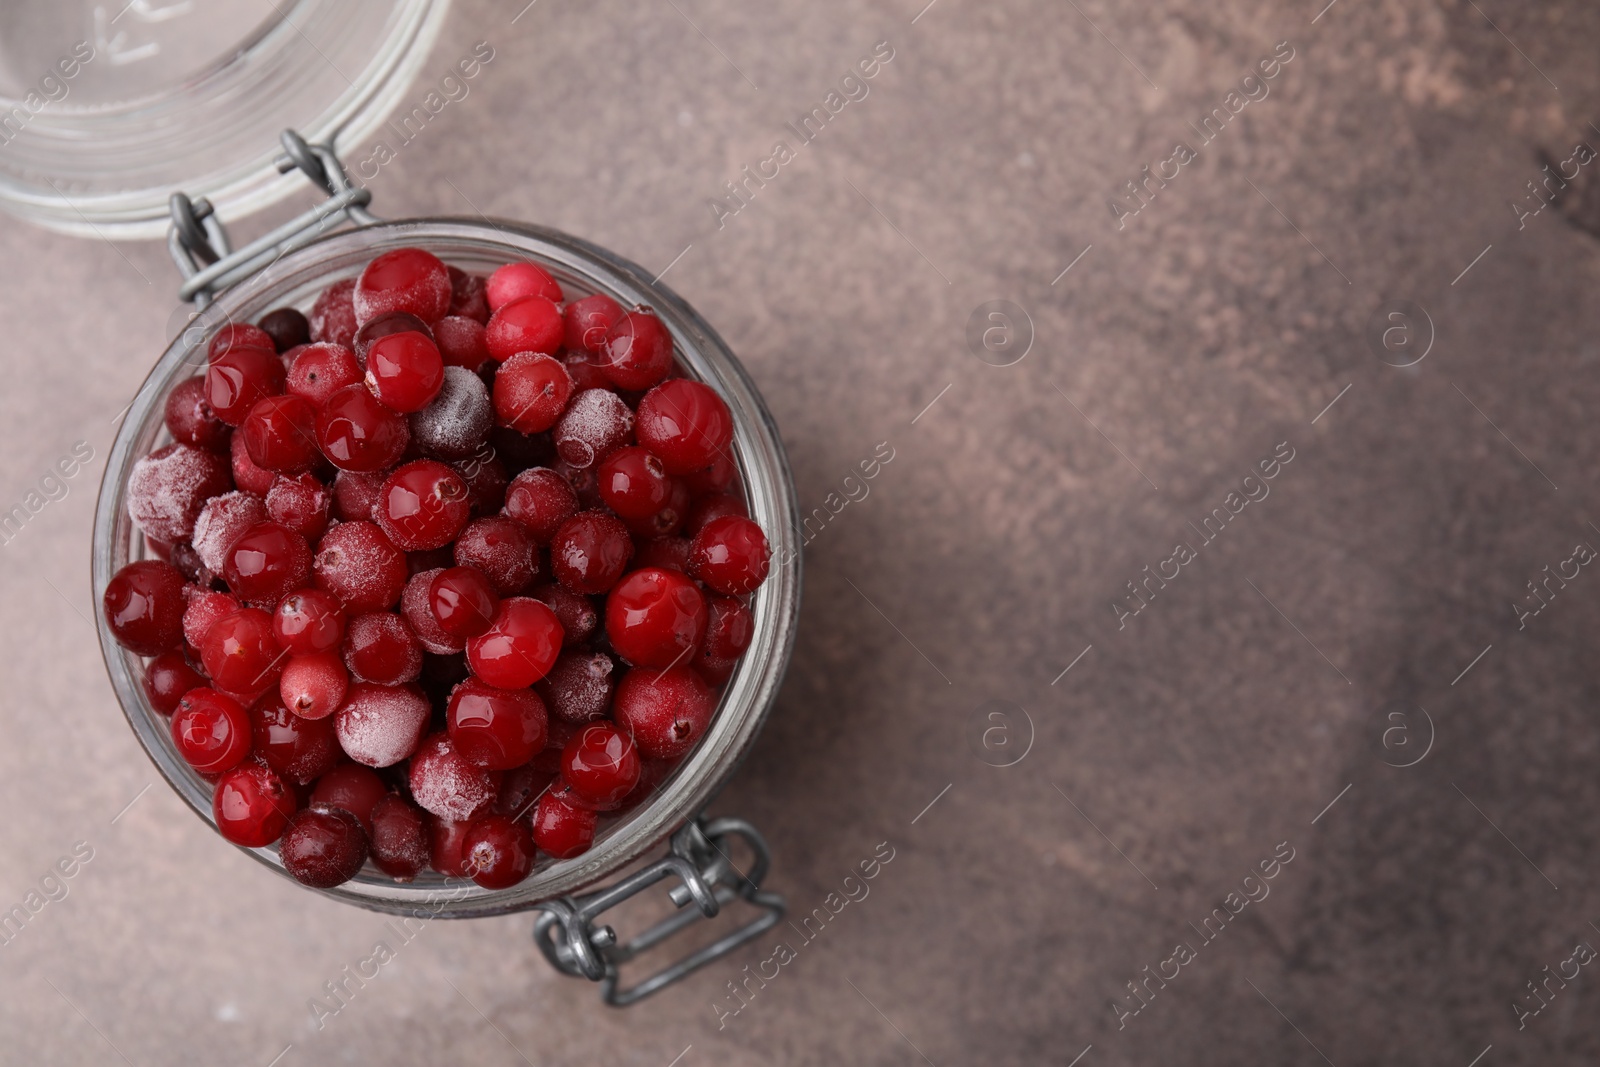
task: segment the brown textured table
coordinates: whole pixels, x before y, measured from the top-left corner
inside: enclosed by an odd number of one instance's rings
[[[57,237],[12,221],[0,228],[7,385],[0,392],[0,506],[20,502],[79,441],[95,457],[0,552],[5,742],[0,747],[0,910],[22,902],[81,841],[74,875],[0,951],[0,1060],[10,1063],[370,1063],[883,1064],[1595,1063],[1600,974],[1575,946],[1600,944],[1596,638],[1600,585],[1574,546],[1595,545],[1597,201],[1586,169],[1538,215],[1526,184],[1600,137],[1600,8],[1445,0],[1182,4],[902,2],[575,4],[546,0],[509,25],[520,4],[460,3],[426,69],[440,74],[481,40],[496,54],[479,79],[371,181],[382,214],[486,213],[554,224],[658,269],[723,332],[764,390],[788,443],[804,508],[840,508],[807,546],[803,624],[790,677],[759,748],[713,810],[749,815],[778,853],[773,880],[799,915],[823,907],[863,859],[894,857],[812,940],[786,930],[629,1012],[602,1010],[588,984],[550,974],[527,943],[528,916],[426,927],[319,1032],[307,1001],[392,935],[380,917],[314,898],[223,846],[156,779],[115,708],[92,634],[87,555],[95,487],[119,414],[165,341],[175,282],[163,248]],[[1002,299],[1026,311],[1032,348],[1009,367],[980,360],[966,339],[975,308]],[[1382,319],[1404,299],[1424,308],[1435,337],[1425,360],[1402,370],[1376,358],[1368,323],[1404,328],[1421,350],[1426,322]],[[735,1016],[727,985],[772,958],[779,939],[794,953]],[[838,113],[806,144],[789,128],[839,89]],[[880,450],[894,457],[847,505],[845,475]],[[892,56],[862,88],[840,80],[882,41]],[[1537,615],[1526,583],[1566,569]],[[1278,55],[1273,78],[1240,86],[1245,73]]]

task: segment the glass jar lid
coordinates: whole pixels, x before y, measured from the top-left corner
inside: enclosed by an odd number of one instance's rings
[[[311,142],[347,148],[369,135],[401,99],[440,30],[450,0],[110,0],[72,4],[63,0],[9,0],[0,7],[0,208],[66,233],[124,238],[161,236],[169,225],[168,198],[175,189],[206,199],[227,219],[254,211],[304,187],[298,173],[280,174],[275,165],[280,130],[295,127]]]

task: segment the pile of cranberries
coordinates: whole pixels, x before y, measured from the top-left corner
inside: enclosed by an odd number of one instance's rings
[[[680,374],[670,333],[652,313],[597,294],[568,302],[554,277],[530,261],[504,265],[486,278],[454,269],[420,248],[379,254],[358,276],[327,287],[307,314],[281,307],[254,324],[228,324],[209,340],[207,373],[178,384],[166,398],[165,423],[173,441],[136,462],[127,489],[128,509],[152,553],[117,572],[103,595],[104,616],[119,643],[147,660],[143,684],[153,708],[170,716],[174,750],[213,785],[216,827],[230,842],[256,848],[277,842],[284,867],[309,886],[334,887],[370,863],[400,882],[428,867],[499,889],[527,877],[540,853],[568,859],[590,848],[598,822],[640,805],[703,734],[754,627],[747,600],[767,576],[770,550],[735,486],[730,410],[714,390]]]

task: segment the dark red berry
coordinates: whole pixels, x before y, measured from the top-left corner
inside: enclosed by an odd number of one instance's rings
[[[660,509],[643,518],[628,518],[624,520],[636,538],[647,540],[665,537],[676,533],[683,525],[691,506],[691,495],[683,478],[669,478],[667,482],[667,500]]]
[[[574,393],[592,389],[609,389],[613,388],[598,362],[599,358],[584,351],[569,349],[562,354],[562,362],[572,380]]]
[[[577,513],[579,505],[577,495],[564,477],[549,468],[535,467],[521,472],[508,484],[503,513],[526,526],[540,545],[549,545],[562,523]]]
[[[633,414],[621,398],[609,390],[591,389],[575,395],[554,427],[554,440],[559,456],[575,468],[584,469],[596,466],[615,450],[631,442],[634,428]]]
[[[154,656],[175,648],[183,638],[183,616],[187,606],[184,577],[172,564],[153,559],[131,562],[116,573],[107,585],[102,600],[104,618],[117,642],[140,656]]]
[[[285,868],[297,881],[314,888],[331,888],[352,879],[365,863],[369,850],[368,837],[359,820],[351,813],[343,809],[324,805],[299,810],[290,818],[279,843],[279,855]]]
[[[533,295],[513,301],[494,311],[487,325],[485,340],[492,358],[504,362],[517,353],[530,352],[551,355],[558,351],[564,335],[561,313],[556,304],[546,297]]]
[[[132,521],[149,537],[170,543],[189,541],[195,520],[208,499],[232,490],[228,461],[215,453],[174,442],[136,461],[129,477],[127,492],[127,508]]]
[[[284,392],[286,373],[282,361],[272,348],[239,348],[235,347],[223,352],[211,364],[206,373],[205,399],[218,418],[229,425],[238,426],[244,422],[252,407],[260,400]]]
[[[442,628],[433,613],[431,602],[431,589],[434,578],[446,571],[444,566],[414,572],[408,580],[401,598],[400,611],[425,651],[440,656],[451,655],[462,652],[465,638],[457,638]]]
[[[449,877],[464,877],[468,874],[463,853],[466,834],[470,827],[470,821],[464,820],[460,821],[440,818],[430,814],[425,817],[429,836],[429,863],[436,871]]]
[[[365,473],[340,470],[333,481],[333,516],[341,521],[370,520],[386,475],[382,472]]]
[[[181,443],[213,451],[221,449],[228,441],[229,427],[216,416],[205,398],[205,377],[194,377],[182,382],[169,393],[164,406],[165,423],[174,440]]]
[[[308,318],[313,342],[330,342],[348,348],[352,343],[357,326],[353,306],[353,294],[357,279],[347,278],[334,283],[320,294]]]
[[[589,653],[569,651],[563,653],[547,676],[536,685],[537,690],[544,698],[550,714],[568,723],[582,724],[604,717],[610,708],[615,680],[616,668],[611,658],[603,653]]]
[[[625,314],[622,308],[612,297],[597,293],[567,304],[563,311],[565,345],[569,349],[596,356],[603,351],[607,336]]]
[[[530,689],[507,690],[494,688],[470,677],[452,690],[446,716],[447,730],[459,753],[471,763],[493,770],[509,770],[526,763],[545,747],[547,732],[547,715],[543,700]]]
[[[371,346],[380,339],[396,334],[412,332],[419,334],[431,341],[434,335],[428,324],[416,316],[405,312],[390,312],[367,321],[356,333],[352,347],[359,365],[365,371],[368,367]]]
[[[712,596],[707,598],[708,621],[701,653],[707,656],[722,659],[736,658],[749,647],[754,631],[753,618],[749,609],[740,601],[732,597]]]
[[[553,665],[561,647],[563,633],[561,625],[553,612],[541,602],[525,597],[513,597],[502,601],[494,621],[489,629],[466,643],[467,659],[474,673],[487,684],[504,689],[520,689],[528,687],[545,675]]]
[[[680,572],[658,569],[641,569],[628,574],[613,589],[606,600],[606,633],[617,653],[634,666],[665,668],[683,661],[692,650],[699,646],[707,625],[707,610],[703,595],[693,581]]]
[[[289,394],[302,397],[320,409],[335,392],[363,381],[361,370],[353,352],[343,345],[328,343],[316,343],[301,349],[296,355],[287,374],[286,389]]]
[[[290,656],[285,663],[279,682],[279,693],[284,705],[297,716],[308,719],[324,719],[331,715],[343,704],[350,681],[343,659],[333,651]]]
[[[301,589],[283,598],[276,607],[273,618],[274,635],[280,645],[294,655],[307,655],[335,650],[342,640],[345,629],[345,616],[338,600],[331,594],[319,589]]]
[[[209,688],[201,687],[192,690],[181,699],[171,720],[171,734],[179,755],[201,774],[218,774],[237,765],[250,754],[252,742],[250,721],[244,708],[230,696]]]
[[[610,381],[620,389],[637,392],[649,389],[666,379],[673,369],[673,341],[670,333],[657,317],[646,308],[627,312],[607,334],[601,357],[601,367]]]
[[[582,646],[599,630],[601,623],[600,613],[589,596],[575,592],[557,583],[546,583],[531,590],[529,595],[550,607],[561,623],[564,631],[563,648],[572,648]]]
[[[265,314],[258,322],[258,326],[270,339],[276,350],[281,354],[297,346],[310,343],[310,327],[306,316],[297,309],[290,307],[281,307]]]
[[[661,537],[650,539],[640,546],[633,559],[634,565],[639,568],[651,567],[687,573],[689,539],[681,537]]]
[[[276,352],[275,343],[270,335],[260,327],[245,323],[228,323],[220,328],[208,343],[208,362],[214,362],[224,353],[237,348],[260,348]]]
[[[533,536],[520,522],[501,516],[490,516],[473,520],[460,533],[452,550],[455,564],[474,568],[488,578],[496,594],[502,597],[521,593],[539,574],[538,552]]]
[[[415,681],[420,674],[422,663],[422,646],[402,617],[392,612],[383,611],[357,615],[349,619],[342,649],[345,664],[356,681],[388,686],[397,686]]]
[[[492,311],[497,311],[508,304],[525,297],[538,296],[558,304],[565,299],[560,286],[546,270],[530,262],[523,261],[503,265],[495,270],[487,279],[485,290],[488,308]]]
[[[689,572],[715,591],[729,595],[743,596],[752,593],[768,575],[770,552],[766,539],[759,525],[750,519],[736,516],[725,516],[709,521],[691,541],[689,557]]]
[[[248,454],[256,466],[282,474],[293,474],[308,470],[321,458],[316,435],[316,410],[310,401],[298,396],[282,395],[263,398],[252,407],[241,428]]]
[[[687,517],[683,530],[688,537],[693,537],[711,520],[730,515],[741,517],[748,517],[748,510],[742,498],[732,494],[719,492],[706,495],[695,501]]]
[[[271,607],[284,597],[305,584],[311,572],[311,552],[304,538],[283,526],[272,522],[259,522],[235,539],[224,555],[223,575],[233,593],[248,604]]]
[[[259,466],[250,458],[243,433],[233,433],[230,440],[229,455],[233,480],[240,490],[262,497],[269,491],[277,476],[275,473]]]
[[[655,759],[675,759],[685,754],[706,730],[715,709],[717,695],[692,669],[681,666],[663,670],[637,668],[628,672],[618,685],[613,706],[613,715],[618,725],[632,735],[644,756]]]
[[[626,528],[615,516],[599,511],[585,511],[578,513],[561,525],[551,543],[551,566],[554,577],[566,587],[578,593],[597,594],[607,592],[622,575],[633,552],[633,544]]]
[[[365,830],[370,833],[373,827],[372,812],[377,803],[390,794],[389,787],[375,771],[355,763],[342,763],[327,772],[318,779],[310,797],[310,804],[339,808],[355,816]]]
[[[465,482],[453,469],[435,460],[417,460],[397,468],[384,482],[373,510],[374,520],[396,546],[408,552],[439,548],[451,543],[468,522],[470,509]]]
[[[701,383],[685,379],[672,379],[653,388],[638,404],[636,431],[640,442],[659,457],[670,474],[685,475],[706,468],[727,451],[732,442],[733,422],[727,406],[717,393]]]
[[[412,314],[430,323],[445,315],[450,309],[452,287],[447,268],[436,256],[418,248],[400,248],[381,254],[368,263],[357,280],[351,299],[356,321],[363,324],[380,315],[396,311]]]
[[[378,338],[367,350],[365,383],[383,404],[395,411],[406,413],[420,411],[436,396],[443,382],[444,362],[437,347],[431,339],[417,332],[402,332]]]
[[[332,493],[314,474],[306,473],[292,477],[279,476],[266,494],[265,503],[267,514],[271,519],[312,542],[318,540],[327,529],[332,501]]]
[[[279,839],[297,806],[296,794],[264,763],[251,760],[224,773],[214,792],[213,813],[219,833],[232,843],[246,847],[263,847]]]
[[[276,681],[285,655],[274,637],[272,616],[261,609],[246,607],[221,618],[210,626],[201,645],[202,663],[214,685],[230,694],[249,695],[258,693]]]
[[[537,759],[505,773],[500,791],[490,810],[498,814],[506,815],[518,820],[527,820],[538,799],[550,786],[557,776],[556,771],[539,768]]]
[[[474,372],[490,359],[486,338],[486,329],[482,323],[471,318],[453,315],[441,319],[433,325],[435,341],[446,366],[457,366]]]
[[[400,882],[410,882],[429,862],[429,848],[428,830],[422,812],[399,795],[390,794],[377,801],[371,812],[370,856],[374,864],[386,874]]]
[[[329,397],[319,413],[317,423],[317,437],[322,451],[333,464],[343,470],[367,473],[379,471],[394,464],[402,455],[409,440],[409,431],[405,418],[379,401],[364,385],[358,383],[338,390]]]
[[[425,737],[409,761],[408,780],[411,795],[419,806],[438,817],[457,821],[470,819],[488,808],[495,798],[498,780],[491,771],[466,760],[446,733],[441,732]]]
[[[593,842],[597,817],[595,812],[572,804],[548,791],[538,802],[532,821],[533,836],[538,848],[559,859],[573,858],[588,850]]]
[[[611,453],[600,466],[597,475],[601,496],[607,507],[625,520],[648,520],[666,507],[672,496],[672,482],[660,460],[642,446],[626,446]]]
[[[448,317],[462,317],[480,324],[487,322],[490,312],[486,295],[486,279],[482,276],[469,273],[452,266],[447,266],[452,286],[452,295]]]
[[[581,804],[602,811],[614,809],[630,793],[639,779],[641,767],[639,753],[632,738],[609,723],[593,723],[583,727],[568,742],[563,752],[562,775]]]
[[[393,544],[378,526],[370,522],[352,521],[333,526],[322,538],[313,561],[313,572],[316,585],[341,601],[347,613],[356,614],[389,609],[399,599],[409,574],[405,554]]]
[[[411,415],[408,421],[413,447],[425,455],[446,460],[463,460],[477,456],[484,446],[494,425],[494,410],[488,391],[481,380],[473,372],[457,366],[445,366],[440,390],[427,406]],[[492,452],[483,458],[484,463],[494,459]]]
[[[171,714],[185,694],[206,684],[205,678],[191,666],[181,651],[174,650],[157,655],[147,666],[143,678],[143,689],[153,709],[162,714]]]
[[[531,831],[525,824],[503,815],[490,813],[479,816],[472,821],[463,841],[463,865],[474,882],[487,889],[509,889],[523,880],[532,870],[535,857],[535,845]]]
[[[430,720],[432,710],[428,700],[414,685],[384,686],[367,683],[351,684],[346,701],[333,716],[336,735],[343,750],[354,761],[370,767],[381,768],[394,765],[409,757],[416,749]]]
[[[252,730],[253,752],[285,781],[300,785],[307,785],[335,767],[341,760],[342,754],[332,719],[310,719],[292,713],[275,694],[270,693],[254,704],[249,713]]]
[[[564,365],[549,355],[535,352],[519,352],[506,359],[496,372],[493,395],[494,408],[498,423],[526,434],[540,433],[551,428],[566,408],[573,391],[572,381]]]
[[[442,628],[454,637],[464,641],[486,631],[493,621],[498,608],[498,598],[488,578],[475,568],[458,566],[441,571],[432,581],[429,592],[431,612]]]

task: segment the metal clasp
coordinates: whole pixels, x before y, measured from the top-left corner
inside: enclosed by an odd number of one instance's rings
[[[192,200],[182,192],[174,192],[169,200],[173,220],[168,235],[168,249],[185,280],[178,293],[181,299],[204,309],[220,291],[265,267],[347,221],[361,226],[379,220],[365,208],[371,199],[370,190],[352,185],[341,163],[329,145],[310,145],[294,130],[285,130],[280,137],[285,152],[274,163],[282,174],[297,169],[326,193],[329,198],[242,248],[233,252],[226,231],[209,201],[204,198]]]
[[[534,941],[549,962],[563,973],[600,982],[603,1002],[618,1008],[652,995],[778,924],[787,907],[782,896],[759,888],[770,866],[770,851],[762,835],[745,820],[721,818],[709,821],[693,820],[673,834],[668,855],[604,890],[580,897],[564,897],[538,906],[542,912],[533,929]],[[628,989],[620,986],[619,967],[699,920],[716,917],[723,906],[739,898],[763,911],[754,920],[688,955]],[[681,910],[620,945],[613,927],[593,924],[598,916],[670,875],[680,882],[669,890],[668,897]],[[724,847],[732,836],[742,839],[754,855],[749,871],[739,872]]]

